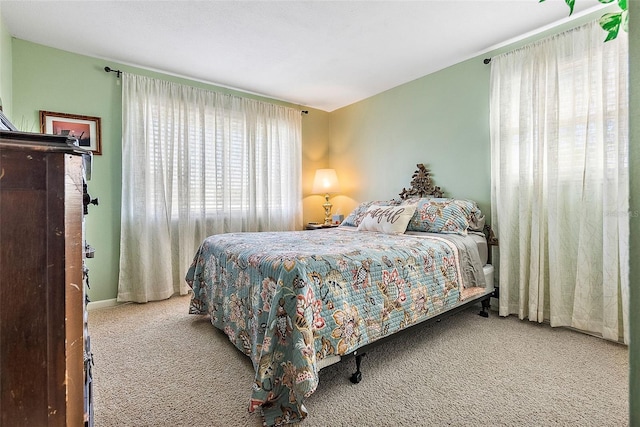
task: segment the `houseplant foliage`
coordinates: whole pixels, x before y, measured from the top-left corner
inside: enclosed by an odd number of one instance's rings
[[[626,32],[628,32],[628,0],[617,0],[617,2],[620,12],[615,12],[607,13],[602,16],[599,21],[600,26],[608,33],[605,42],[616,38],[621,27]],[[568,6],[570,10],[569,16],[573,13],[574,6],[576,0],[565,0],[565,2]],[[597,0],[603,4],[607,4],[612,3],[616,0]],[[546,0],[539,0],[540,3]]]

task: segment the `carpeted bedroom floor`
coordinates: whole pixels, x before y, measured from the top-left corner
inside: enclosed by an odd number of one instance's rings
[[[416,332],[392,339],[370,351],[363,361],[363,381],[355,386],[348,379],[356,366],[353,358],[321,370],[319,389],[305,402],[310,415],[299,427],[352,426],[628,426],[628,347],[566,329],[555,329],[513,317],[501,318],[494,313],[487,319],[477,316],[475,307],[439,322],[420,327]],[[225,426],[262,426],[260,415],[247,412],[253,373],[251,361],[234,348],[223,333],[215,329],[205,317],[188,314],[189,297],[174,297],[169,300],[144,304],[127,304],[89,312],[89,324],[94,360],[95,427],[189,426],[194,427]]]

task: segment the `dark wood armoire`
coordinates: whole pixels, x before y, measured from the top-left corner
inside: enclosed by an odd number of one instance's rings
[[[0,425],[4,427],[35,426],[82,426],[91,424],[87,370],[89,362],[85,322],[85,295],[83,271],[84,246],[83,235],[83,157],[86,153],[62,137],[14,132],[0,132]]]

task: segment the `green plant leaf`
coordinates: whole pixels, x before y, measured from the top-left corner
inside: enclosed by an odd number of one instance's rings
[[[624,31],[628,33],[628,24],[629,18],[628,20],[629,14],[628,16],[628,11],[625,10],[622,14],[622,27]]]
[[[616,0],[598,0],[599,2],[603,4],[607,4],[612,2]],[[618,0],[621,1],[623,0]]]
[[[617,13],[608,13],[602,16],[599,21],[599,25],[606,31],[608,32],[605,42],[615,39],[617,37],[620,27],[622,19],[622,11]]]
[[[606,31],[611,31],[620,26],[622,11],[617,13],[608,13],[602,16],[599,21],[600,26]]]
[[[618,0],[618,5],[623,11],[627,11],[628,9],[628,0]]]
[[[617,39],[618,31],[617,29],[616,31],[612,31],[608,33],[607,37],[605,38],[604,42],[607,42],[615,39],[616,37]]]
[[[570,10],[569,16],[570,15],[573,13],[575,2],[575,0],[565,0],[566,4],[569,6]]]

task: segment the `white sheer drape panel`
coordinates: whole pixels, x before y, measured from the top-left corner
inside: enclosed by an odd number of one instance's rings
[[[302,224],[301,159],[301,113],[295,109],[130,74],[123,74],[123,157],[121,250],[118,300],[142,302],[165,299],[176,293],[184,294],[189,290],[183,278],[199,245],[206,236],[218,233],[248,231],[278,231],[299,229]]]
[[[514,314],[535,321],[549,320],[552,326],[569,326],[599,334],[608,339],[628,341],[629,187],[628,166],[628,54],[626,33],[605,44],[602,29],[594,22],[493,59],[491,65],[492,222],[500,240],[499,254],[500,315]]]

